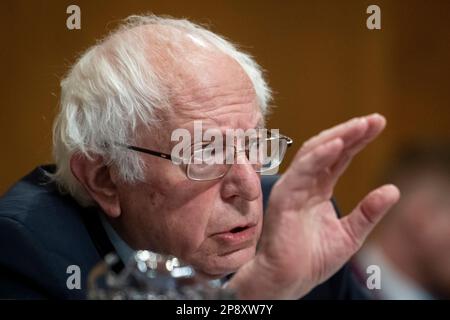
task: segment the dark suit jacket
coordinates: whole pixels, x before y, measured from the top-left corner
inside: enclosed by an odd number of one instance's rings
[[[0,200],[0,298],[25,299],[47,298],[66,299],[86,299],[87,276],[94,265],[101,261],[103,257],[114,249],[93,209],[82,208],[69,196],[60,194],[55,185],[48,180],[45,171],[52,172],[55,166],[45,166],[37,168],[14,185]],[[304,299],[359,299],[367,297],[353,278],[349,268],[345,266],[331,278],[308,294]],[[81,276],[81,289],[68,289],[66,282],[71,273],[66,270],[71,265],[80,266]],[[263,176],[262,183],[265,205],[272,187],[277,176]]]

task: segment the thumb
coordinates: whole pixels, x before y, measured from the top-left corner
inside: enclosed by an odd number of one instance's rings
[[[357,247],[355,251],[360,247],[367,236],[388,211],[400,198],[400,191],[395,185],[385,185],[373,191],[368,194],[349,215],[341,219],[342,226],[349,236],[351,240]]]

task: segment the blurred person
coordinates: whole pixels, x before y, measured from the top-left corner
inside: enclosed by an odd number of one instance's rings
[[[380,267],[381,275],[381,289],[372,291],[380,299],[421,299],[450,298],[450,144],[431,142],[406,148],[399,156],[387,175],[402,191],[402,197],[398,204],[392,209],[392,213],[384,220],[376,230],[373,237],[356,256],[355,263],[362,276],[369,265],[376,265]]]
[[[309,298],[340,299],[361,297],[345,264],[359,248],[370,231],[399,198],[399,190],[394,185],[385,185],[369,193],[350,214],[340,220],[331,199],[335,185],[355,155],[380,134],[387,122],[379,113],[356,118],[321,133],[305,142],[282,177],[262,178],[263,168],[248,162],[247,146],[233,146],[233,158],[241,163],[175,163],[169,160],[173,142],[170,135],[177,129],[192,133],[195,121],[203,121],[206,127],[219,130],[264,128],[271,97],[270,90],[256,62],[225,39],[189,21],[151,16],[133,16],[120,28],[85,52],[61,81],[61,108],[55,121],[53,146],[55,166],[41,166],[14,185],[0,200],[0,298],[86,298],[86,274],[110,251],[116,251],[124,264],[133,250],[144,249],[177,256],[208,278],[217,279],[232,275],[226,285],[241,299],[288,299]],[[67,268],[72,264],[81,269],[82,283],[80,290],[72,290],[66,286]],[[270,138],[284,148],[293,141],[278,133]],[[208,141],[203,140],[200,150],[208,146]],[[278,166],[285,153],[273,162]],[[263,227],[263,204],[266,204]]]

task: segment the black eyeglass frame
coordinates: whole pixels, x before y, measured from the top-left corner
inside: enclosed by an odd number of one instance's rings
[[[172,161],[173,157],[169,154],[158,151],[153,150],[132,145],[130,145],[118,143],[118,145],[128,149],[134,151],[154,156],[164,159]],[[282,139],[288,141],[286,142],[287,146],[286,149],[290,147],[293,143],[293,139],[287,136],[280,134],[275,137],[270,137],[265,140],[267,140],[276,139],[274,138]],[[191,163],[188,163],[184,165],[186,166],[185,170],[185,174],[188,179],[196,181],[207,181],[219,179],[223,177],[228,171],[228,170],[222,175],[216,178],[206,180],[194,179],[190,177],[189,178],[188,169],[188,165]],[[232,164],[228,164],[229,167]],[[207,142],[205,141],[205,143],[209,143]],[[178,159],[181,160],[183,159]]]

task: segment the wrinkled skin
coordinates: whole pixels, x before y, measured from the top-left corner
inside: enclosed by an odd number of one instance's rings
[[[131,184],[123,182],[114,166],[106,166],[100,157],[86,158],[75,154],[71,160],[72,171],[88,193],[101,208],[122,238],[134,249],[146,249],[175,255],[195,266],[198,271],[210,277],[217,278],[232,272],[237,272],[227,286],[236,291],[240,298],[299,298],[332,275],[354,254],[372,228],[398,199],[400,192],[393,186],[384,186],[372,192],[345,218],[338,220],[329,200],[338,179],[354,156],[381,132],[385,124],[385,119],[377,114],[351,121],[326,131],[306,142],[297,153],[292,163],[273,188],[263,226],[262,194],[259,176],[248,163],[233,165],[228,173],[219,180],[200,182],[187,179],[182,167],[160,158],[142,155],[145,166],[145,181]],[[227,129],[246,129],[259,127],[263,120],[251,81],[235,61],[223,55],[211,53],[210,59],[196,61],[193,65],[175,66],[177,82],[173,87],[173,112],[158,132],[148,132],[141,128],[136,143],[142,147],[170,153],[170,132],[177,128],[185,128],[192,131],[194,120],[204,120],[204,128],[215,127],[223,131]],[[215,235],[241,225],[252,225],[253,233],[242,242],[230,244]],[[173,63],[163,63],[160,68],[173,68]],[[167,69],[166,74],[174,74],[174,69]],[[261,244],[256,254],[256,247],[259,240]]]

